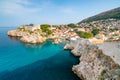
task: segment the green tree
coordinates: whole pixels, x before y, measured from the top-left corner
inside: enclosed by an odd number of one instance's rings
[[[71,23],[67,25],[68,27],[73,28],[78,27],[73,23]]]
[[[52,34],[52,31],[48,29],[46,32],[47,36],[48,35]]]
[[[33,26],[35,24],[30,23],[32,24],[29,24],[29,26]]]
[[[109,29],[111,32],[119,30],[118,28],[111,28]]]
[[[99,30],[97,29],[93,29],[91,33],[95,36],[95,35],[99,34]]]
[[[42,24],[40,27],[42,31],[43,32],[44,32],[48,35],[52,34],[52,31],[48,28],[50,28],[50,25],[46,24]]]
[[[89,38],[93,37],[93,34],[89,32],[86,32],[80,31],[76,33],[82,38]]]
[[[41,26],[40,24],[40,27],[42,31],[43,32],[47,32],[50,26],[51,25],[46,24],[42,24]]]

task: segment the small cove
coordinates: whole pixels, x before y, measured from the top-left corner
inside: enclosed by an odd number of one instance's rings
[[[6,33],[7,33],[7,31],[12,29],[14,28],[0,28],[0,40],[1,38],[0,47],[0,80],[79,80],[79,78],[74,74],[73,74],[72,70],[72,66],[77,64],[79,63],[79,59],[75,57],[71,54],[69,50],[63,50],[63,46],[66,44],[64,42],[58,45],[52,44],[52,41],[48,41],[42,44],[26,44],[22,43],[19,41],[13,38],[8,37]]]

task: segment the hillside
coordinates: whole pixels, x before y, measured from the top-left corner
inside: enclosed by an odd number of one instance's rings
[[[87,18],[79,22],[78,24],[86,22],[90,22],[95,21],[109,19],[111,18],[116,19],[120,19],[120,7],[114,9],[104,12],[103,12],[94,16]]]

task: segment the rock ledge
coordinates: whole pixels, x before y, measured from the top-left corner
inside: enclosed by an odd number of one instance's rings
[[[72,40],[70,44],[65,44],[67,45],[63,48],[67,49],[71,49],[72,51],[71,50],[72,54],[74,54],[76,56],[80,56],[80,63],[78,65],[74,65],[72,69],[73,72],[79,76],[77,77],[79,77],[83,80],[120,80],[120,66],[109,56],[104,54],[102,50],[100,49],[99,48],[99,47],[95,45],[90,43],[88,40],[81,39],[73,42]]]

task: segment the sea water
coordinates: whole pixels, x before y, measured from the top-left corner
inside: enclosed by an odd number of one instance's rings
[[[41,44],[29,44],[23,43],[16,38],[7,36],[7,31],[10,30],[15,29],[17,28],[5,27],[0,27],[0,80],[79,80],[79,79],[72,71],[72,66],[78,64],[79,62],[78,58],[73,56],[70,52],[69,50],[63,50],[63,48],[65,44],[65,42],[61,42],[63,43],[57,45],[53,44],[52,45],[52,41],[46,41],[45,43]]]

